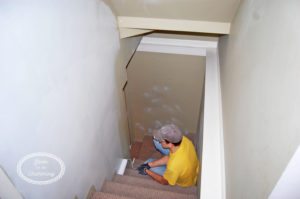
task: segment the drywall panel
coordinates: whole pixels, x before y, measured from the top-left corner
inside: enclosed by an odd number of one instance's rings
[[[282,1],[252,0],[254,1],[243,1],[233,23],[230,36],[220,37],[221,77],[224,123],[225,154],[227,187],[227,198],[234,199],[240,199],[255,198],[260,199],[267,198],[282,174],[300,142],[300,125],[299,121],[300,115],[300,67],[300,37],[300,15],[299,10],[300,2],[292,0]]]
[[[111,178],[118,159],[123,157],[123,147],[120,134],[124,133],[120,121],[124,116],[120,110],[120,102],[118,95],[124,81],[116,80],[121,76],[125,76],[119,70],[124,70],[126,61],[130,58],[138,42],[133,40],[120,43],[116,19],[110,8],[101,1],[91,0],[42,1],[34,0],[29,2],[13,1],[1,2],[0,11],[0,72],[0,162],[2,167],[24,197],[34,199],[73,198],[76,194],[80,199],[86,196],[90,186],[100,187],[105,178]],[[17,162],[27,155],[37,152],[44,152],[53,154],[62,160],[65,166],[65,172],[61,179],[54,183],[46,185],[36,185],[26,182],[17,175]],[[43,159],[32,159],[44,164],[43,167],[28,166],[28,171],[36,172],[40,169],[48,171],[54,168]]]
[[[120,48],[116,63],[116,79],[118,88],[117,89],[118,97],[119,101],[119,105],[121,113],[118,119],[119,129],[121,141],[122,150],[124,159],[125,158],[130,158],[129,150],[130,140],[130,136],[128,126],[128,122],[126,106],[125,99],[124,87],[127,81],[127,73],[126,68],[135,51],[135,50],[139,44],[141,38],[139,37],[131,37],[133,38],[128,38],[120,40]]]
[[[128,72],[128,99],[127,101],[131,118],[131,126],[137,140],[141,140],[144,134],[148,134],[152,135],[152,130],[159,127],[164,124],[169,123],[174,123],[180,127],[183,131],[188,131],[194,133],[197,131],[197,126],[199,117],[201,98],[203,86],[205,66],[205,57],[154,53],[146,52],[137,52],[133,58],[127,70]]]

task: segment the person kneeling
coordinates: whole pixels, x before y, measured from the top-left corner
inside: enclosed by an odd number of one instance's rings
[[[169,124],[162,127],[158,130],[153,132],[153,142],[156,149],[162,153],[163,157],[156,160],[151,158],[138,167],[139,173],[143,175],[148,175],[161,184],[166,185],[177,185],[183,187],[187,187],[196,185],[199,171],[199,163],[195,149],[193,144],[187,137],[183,136],[181,132],[178,127],[173,124]]]

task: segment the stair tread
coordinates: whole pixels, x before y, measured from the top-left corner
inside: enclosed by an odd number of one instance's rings
[[[130,176],[124,175],[126,176],[119,175],[115,175],[113,181],[116,182],[131,185],[149,188],[157,189],[162,190],[169,191],[186,194],[192,194],[196,195],[197,193],[197,189],[194,185],[194,187],[189,187],[185,188],[177,186],[166,185],[162,185],[155,181],[149,178],[140,178],[132,176]]]
[[[123,196],[109,193],[101,192],[96,192],[95,194],[94,192],[92,199],[135,199],[135,198]]]
[[[124,175],[129,176],[133,176],[138,178],[142,178],[149,179],[151,178],[147,175],[140,175],[137,170],[133,169],[126,169],[124,173]]]
[[[131,185],[124,184],[116,182],[106,181],[103,186],[101,191],[104,192],[130,197],[141,199],[192,199],[196,199],[197,197],[196,195],[188,194],[177,193],[169,191],[154,189],[142,187]]]

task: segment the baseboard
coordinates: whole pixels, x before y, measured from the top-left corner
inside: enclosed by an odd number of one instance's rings
[[[119,164],[117,168],[118,168],[116,172],[116,174],[121,175],[123,175],[127,166],[128,160],[129,159],[122,159]]]

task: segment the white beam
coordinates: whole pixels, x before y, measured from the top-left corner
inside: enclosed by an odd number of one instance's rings
[[[194,32],[203,33],[224,34],[229,34],[230,30],[230,23],[219,22],[203,21],[184,20],[168,19],[153,18],[133,17],[119,16],[118,19],[119,28],[126,28],[143,29],[160,30],[175,31]]]

